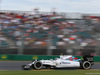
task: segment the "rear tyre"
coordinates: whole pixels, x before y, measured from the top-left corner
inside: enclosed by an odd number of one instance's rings
[[[91,64],[89,61],[85,61],[81,64],[81,68],[86,69],[90,69],[92,65]]]

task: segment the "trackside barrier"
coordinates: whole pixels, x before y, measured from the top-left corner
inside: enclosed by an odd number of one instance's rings
[[[59,58],[59,56],[53,56],[39,55],[0,55],[0,60],[9,60],[22,61],[31,61],[35,59],[39,60],[46,59],[44,60],[48,59],[52,59]],[[94,58],[94,62],[100,62],[100,56],[95,56]],[[83,57],[81,56],[74,56],[81,59]]]
[[[94,59],[95,62],[100,62],[100,56],[95,56]]]
[[[58,56],[50,56],[38,55],[0,55],[0,60],[10,60],[23,61],[30,61],[35,59],[39,60],[46,59],[44,60],[49,59],[54,59],[60,57]]]
[[[8,60],[8,55],[0,55],[0,60]]]

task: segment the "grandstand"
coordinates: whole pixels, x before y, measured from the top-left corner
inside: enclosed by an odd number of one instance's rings
[[[72,13],[55,13],[55,14],[52,12],[39,12],[38,14],[34,13],[34,15],[32,11],[15,11],[1,10],[0,13],[0,44],[1,54],[5,52],[7,54],[15,54],[17,53],[22,54],[20,53],[29,54],[42,54],[44,55],[48,53],[48,55],[54,54],[55,55],[59,54],[60,53],[70,54],[74,53],[74,55],[82,55],[82,51],[87,50],[88,50],[90,54],[93,54],[95,48],[99,42],[97,38],[97,32],[93,29],[95,26],[100,24],[100,19],[99,15],[91,14]],[[9,52],[7,53],[3,50],[8,50],[9,48]],[[100,48],[97,47],[97,50],[100,49]],[[12,51],[10,53],[10,50],[14,50]],[[42,50],[42,51],[39,50],[43,49]],[[37,51],[38,49],[38,53]],[[46,52],[47,51],[49,52]],[[83,53],[84,55],[84,52]]]

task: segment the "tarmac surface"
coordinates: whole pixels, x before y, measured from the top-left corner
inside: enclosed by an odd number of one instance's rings
[[[0,71],[22,71],[22,70],[21,66],[24,65],[25,65],[31,62],[32,61],[0,61]],[[92,70],[100,70],[100,63],[94,63],[94,64],[91,69]],[[76,70],[77,70],[77,69],[76,68]]]

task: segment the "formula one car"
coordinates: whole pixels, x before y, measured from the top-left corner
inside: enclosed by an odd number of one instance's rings
[[[93,60],[93,56],[90,56],[86,55],[88,56],[83,56],[83,60],[81,59],[79,59],[75,57],[70,55],[66,56],[67,55],[61,55],[60,58],[56,58],[55,60],[51,59],[52,60],[41,60],[37,61],[37,60],[32,61],[32,63],[26,65],[22,65],[22,69],[24,70],[37,69],[37,70],[46,68],[47,69],[58,69],[61,68],[59,69],[64,68],[74,68],[78,67],[76,68],[86,69],[90,69],[94,63]]]

